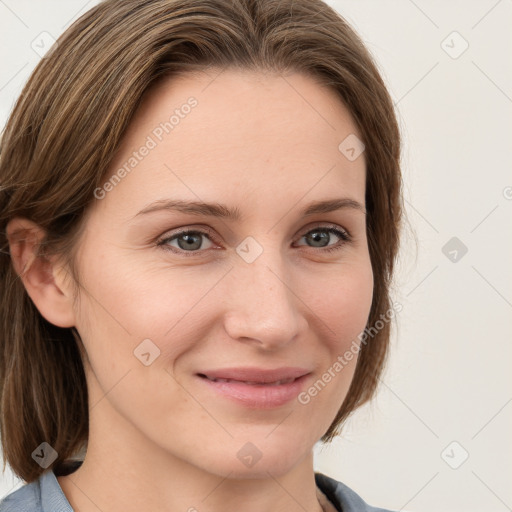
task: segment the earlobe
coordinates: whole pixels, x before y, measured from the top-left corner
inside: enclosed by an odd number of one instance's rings
[[[60,278],[63,273],[52,258],[38,255],[38,249],[45,235],[45,231],[32,221],[22,218],[15,218],[8,223],[6,231],[13,267],[22,281],[27,292],[34,304],[45,319],[56,326],[67,328],[75,325],[75,317],[71,292]]]

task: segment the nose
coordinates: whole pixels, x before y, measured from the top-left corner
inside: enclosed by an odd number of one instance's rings
[[[278,257],[268,256],[268,250],[265,257],[261,256],[255,261],[250,264],[239,260],[230,274],[225,292],[227,299],[222,301],[226,306],[224,321],[225,330],[232,339],[253,344],[262,350],[271,351],[280,349],[292,342],[306,330],[308,326],[307,320],[303,313],[305,306],[297,292],[291,272],[286,270],[282,261]]]

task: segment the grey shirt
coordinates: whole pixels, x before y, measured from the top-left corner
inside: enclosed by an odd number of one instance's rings
[[[47,470],[36,480],[23,486],[6,496],[0,503],[0,512],[74,512],[63,492],[53,471]],[[320,473],[315,473],[315,479],[317,486],[339,512],[391,512],[387,510],[368,506],[357,494],[344,484]]]

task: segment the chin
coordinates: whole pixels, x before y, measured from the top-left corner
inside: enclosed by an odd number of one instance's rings
[[[214,472],[224,477],[229,474],[229,479],[238,479],[242,480],[257,479],[268,479],[270,475],[274,477],[278,478],[286,474],[292,470],[298,462],[295,456],[288,458],[279,453],[272,457],[264,456],[251,466],[246,466],[238,460],[227,464],[222,463],[217,465]]]
[[[305,448],[305,442],[291,442],[290,437],[286,440],[278,436],[271,440],[272,434],[268,437],[268,431],[264,436],[245,437],[241,439],[234,439],[230,442],[219,446],[220,450],[212,455],[210,471],[223,476],[230,474],[230,478],[241,479],[268,479],[270,475],[277,478],[289,472],[308,455],[312,453],[313,443],[311,443],[311,447]]]

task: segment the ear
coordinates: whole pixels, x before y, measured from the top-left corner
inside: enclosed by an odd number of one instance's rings
[[[62,266],[58,266],[53,259],[37,254],[39,246],[46,232],[35,223],[27,219],[18,217],[11,220],[7,225],[6,231],[12,263],[16,272],[22,281],[28,294],[43,317],[52,324],[65,328],[75,326],[75,313],[73,307],[73,299],[71,286],[65,284],[65,278],[68,274]]]

